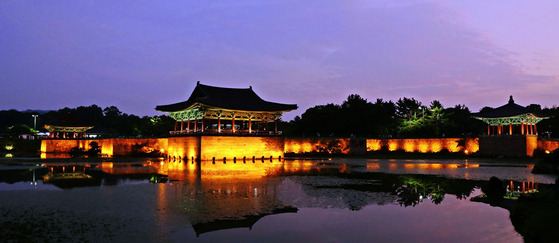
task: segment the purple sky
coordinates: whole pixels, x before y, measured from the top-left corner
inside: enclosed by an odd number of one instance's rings
[[[17,1],[0,1],[0,109],[55,109],[96,104],[102,107],[114,105],[124,112],[142,116],[163,114],[154,110],[155,106],[187,100],[197,81],[208,85],[245,88],[250,85],[264,100],[299,104],[299,110],[284,115],[284,120],[289,120],[313,106],[329,103],[340,103],[355,92],[370,101],[380,98],[394,101],[402,97],[413,97],[426,104],[437,98],[445,107],[464,104],[475,112],[484,106],[499,106],[506,103],[511,94],[520,105],[535,103],[550,107],[559,103],[559,1],[420,1],[365,0],[357,1],[244,1]]]

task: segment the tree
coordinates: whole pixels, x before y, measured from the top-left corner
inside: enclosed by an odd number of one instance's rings
[[[440,130],[441,125],[446,123],[447,119],[446,117],[446,113],[444,112],[444,108],[441,103],[437,100],[433,100],[435,101],[432,101],[429,110],[429,114],[427,118],[428,120],[428,126],[432,132],[433,135],[437,136],[441,135]]]
[[[413,98],[409,98],[403,97],[405,98],[400,98],[396,103],[396,113],[399,118],[407,120],[411,120],[415,118],[418,111],[421,106],[421,102],[418,101]]]

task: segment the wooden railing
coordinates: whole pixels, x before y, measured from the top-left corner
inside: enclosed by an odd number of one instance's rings
[[[261,136],[265,135],[269,136],[280,135],[282,134],[282,131],[276,131],[278,132],[273,131],[263,130],[234,130],[236,131],[223,129],[220,131],[217,129],[205,129],[203,130],[200,129],[196,130],[190,130],[174,131],[170,131],[169,134],[174,136],[181,135],[192,135],[196,134],[213,135],[242,135]]]

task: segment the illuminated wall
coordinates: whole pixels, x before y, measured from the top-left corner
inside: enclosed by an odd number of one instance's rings
[[[173,160],[211,160],[215,157],[216,161],[222,161],[224,157],[231,161],[235,158],[240,161],[244,157],[251,161],[253,157],[261,160],[262,156],[268,161],[271,155],[275,160],[286,153],[293,153],[297,154],[322,152],[323,153],[342,154],[357,153],[361,151],[377,151],[384,147],[391,151],[401,150],[409,152],[419,152],[423,153],[436,152],[446,149],[451,152],[476,153],[479,149],[478,138],[468,138],[464,139],[456,138],[424,139],[369,139],[329,138],[291,138],[244,136],[186,136],[182,137],[156,138],[141,138],[89,139],[85,140],[77,139],[50,139],[42,140],[41,153],[68,153],[72,147],[78,147],[87,150],[91,142],[97,142],[101,147],[103,156],[124,156],[132,154],[134,145],[143,145],[144,152],[157,150],[167,155]],[[559,147],[559,142],[548,145]]]
[[[113,145],[113,151],[114,155],[118,155],[121,156],[130,154],[131,151],[133,151],[132,146],[137,145],[143,145],[142,152],[148,153],[156,150],[158,151],[165,150],[168,146],[168,139],[164,138],[148,138],[150,139],[143,138],[135,139],[121,138],[112,139]]]
[[[346,138],[345,139],[341,138],[286,138],[284,142],[285,153],[292,153],[299,154],[306,153],[329,152],[347,154],[350,152],[350,139]]]
[[[284,139],[281,137],[270,137],[238,136],[201,136],[201,160],[211,160],[215,157],[216,160],[223,160],[224,157],[231,161],[235,158],[242,161],[244,156],[248,160],[252,160],[253,155],[256,159],[260,159],[263,157],[268,161],[272,156],[274,160],[284,156]]]
[[[78,140],[70,139],[45,139],[41,141],[41,153],[67,153],[74,147],[78,147],[79,143],[78,144]]]
[[[512,136],[483,136],[479,138],[479,145],[480,149],[479,154],[487,156],[497,156],[516,157],[520,157],[533,156],[534,151],[538,146],[537,135],[520,135]]]
[[[534,152],[537,147],[537,136],[526,136],[526,155],[532,157]]]
[[[537,148],[541,150],[552,152],[557,149],[559,148],[559,141],[555,140],[538,140],[537,143]]]
[[[199,159],[200,145],[200,140],[201,140],[200,136],[189,136],[185,137],[169,137],[168,139],[166,153],[169,157],[175,160],[178,159],[187,160],[191,161],[192,159],[197,160]]]
[[[86,150],[90,149],[90,143],[97,142],[101,149],[101,155],[110,157],[130,155],[133,151],[132,146],[137,145],[145,145],[146,148],[157,150],[165,149],[167,146],[167,138],[154,138],[146,139],[142,138],[134,139],[123,139],[117,138],[115,139],[46,139],[41,141],[41,153],[68,153],[73,147],[77,147]]]
[[[477,138],[432,138],[430,139],[367,139],[367,151],[376,151],[380,150],[384,147],[391,151],[395,151],[400,150],[408,152],[433,153],[441,152],[444,148],[450,152],[455,152],[474,153],[479,150],[479,146]]]

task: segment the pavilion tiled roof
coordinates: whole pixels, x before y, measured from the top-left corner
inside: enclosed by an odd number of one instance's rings
[[[543,111],[539,110],[534,110],[529,107],[525,107],[514,103],[513,97],[510,96],[509,102],[502,106],[495,108],[484,109],[477,113],[472,113],[472,117],[489,118],[512,117],[524,114],[532,114],[538,117],[549,117],[549,114]]]
[[[182,111],[198,103],[199,104],[225,109],[249,111],[288,111],[297,109],[297,105],[293,104],[283,104],[266,101],[262,99],[251,88],[231,88],[217,87],[200,84],[199,81],[188,100],[173,104],[157,106],[155,109],[159,111],[170,112]]]

